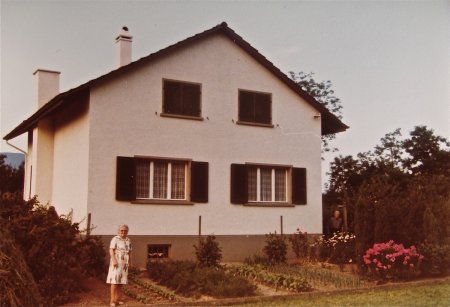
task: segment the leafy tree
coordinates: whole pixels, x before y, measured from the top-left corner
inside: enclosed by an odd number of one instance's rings
[[[323,81],[319,82],[314,79],[314,73],[310,72],[310,73],[299,72],[297,75],[293,71],[289,72],[291,79],[295,82],[306,92],[313,97],[320,103],[326,107],[330,112],[340,119],[342,119],[342,105],[341,101],[338,97],[334,96],[334,92],[331,81]],[[322,137],[323,152],[336,151],[338,150],[335,148],[331,148],[330,142],[335,138],[335,134],[329,134]]]
[[[450,152],[448,148],[450,144],[444,137],[434,135],[434,131],[423,126],[417,126],[410,134],[410,138],[405,140],[402,145],[405,151],[409,156],[403,162],[404,167],[413,174],[442,174],[450,177]]]
[[[5,160],[7,155],[0,154],[0,195],[6,192],[14,193],[15,192],[19,192],[23,190],[24,168],[24,162],[18,168],[14,168],[7,164]]]
[[[401,136],[401,129],[397,127],[393,132],[387,133],[384,137],[380,139],[380,145],[375,146],[374,153],[378,162],[386,165],[392,168],[401,168],[402,157],[404,153],[403,142],[399,139]]]
[[[5,162],[6,155],[2,154],[0,154],[0,195],[9,190],[10,178],[11,180],[12,172],[12,168],[8,165]]]
[[[401,130],[397,129],[385,135],[373,151],[360,153],[356,156],[337,156],[331,164],[330,173],[330,182],[327,187],[327,192],[324,198],[326,207],[342,204],[347,206],[350,231],[354,231],[357,237],[356,251],[360,255],[376,242],[385,242],[391,240],[408,245],[415,245],[421,247],[425,256],[424,267],[429,274],[443,274],[442,266],[450,261],[450,256],[445,256],[450,249],[450,227],[447,221],[450,220],[450,160],[449,142],[445,138],[435,135],[433,131],[423,126],[416,126],[406,139],[401,139]]]

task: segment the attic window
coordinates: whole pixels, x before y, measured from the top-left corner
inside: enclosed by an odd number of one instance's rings
[[[201,85],[197,83],[184,82],[169,80],[163,80],[163,116],[171,116],[196,119],[201,119]]]
[[[271,102],[272,98],[270,93],[265,93],[243,90],[239,90],[239,124],[255,124],[259,125],[272,127],[272,121]]]

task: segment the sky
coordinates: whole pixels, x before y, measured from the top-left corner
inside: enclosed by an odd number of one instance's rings
[[[115,38],[122,26],[128,26],[133,37],[133,61],[194,34],[210,28],[224,21],[284,72],[314,72],[317,81],[331,80],[336,95],[343,101],[343,122],[351,127],[347,132],[338,134],[333,144],[340,152],[326,154],[322,167],[324,175],[333,157],[339,154],[352,155],[372,149],[386,133],[400,127],[405,137],[416,125],[426,125],[440,135],[450,139],[450,1],[189,1],[92,1],[84,0],[40,1],[0,0],[1,20],[1,74],[0,133],[2,137],[35,111],[33,72],[38,68],[61,71],[60,90],[65,91],[115,69]],[[25,149],[25,137],[19,137],[10,142]],[[0,152],[16,152],[2,140]]]

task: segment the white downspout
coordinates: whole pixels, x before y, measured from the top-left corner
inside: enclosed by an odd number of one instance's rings
[[[7,144],[12,147],[19,151],[25,155],[25,159],[26,158],[28,154],[23,150],[10,143],[9,144],[9,140],[6,140],[6,144]]]

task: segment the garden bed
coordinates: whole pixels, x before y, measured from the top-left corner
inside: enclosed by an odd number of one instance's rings
[[[185,297],[177,295],[175,300],[168,298],[167,295],[174,292],[165,287],[158,285],[153,281],[145,277],[145,271],[139,276],[139,280],[152,284],[150,288],[161,289],[165,294],[148,292],[144,289],[140,288],[134,290],[134,282],[130,282],[131,289],[136,293],[146,297],[146,304],[150,305],[209,306],[241,305],[250,304],[253,306],[278,306],[282,305],[293,306],[309,306],[316,302],[326,304],[331,302],[350,301],[349,297],[355,297],[354,300],[360,303],[364,299],[370,297],[380,298],[382,293],[393,292],[394,294],[402,297],[405,293],[409,293],[419,291],[424,287],[426,294],[435,291],[437,297],[429,298],[438,302],[435,306],[446,306],[439,303],[443,302],[441,287],[447,289],[450,287],[450,278],[424,279],[407,282],[389,282],[383,285],[376,286],[374,283],[368,283],[358,288],[316,287],[310,292],[297,293],[281,289],[277,289],[258,283],[258,288],[256,291],[256,296],[235,298],[217,299],[210,296],[192,297]],[[71,299],[69,303],[62,306],[109,306],[109,286],[102,280],[92,278],[88,278],[84,283],[85,292],[78,294]],[[128,306],[141,306],[145,303],[133,298],[129,297],[124,299]],[[348,276],[349,274],[339,272],[337,268],[327,268],[324,270],[329,270],[333,273],[341,274]],[[389,301],[385,301],[383,305],[389,305]],[[393,306],[404,306],[397,304],[393,303]],[[329,298],[326,301],[323,297]]]
[[[211,296],[216,298],[235,297],[254,296],[257,287],[251,282],[244,278],[230,273],[219,266],[203,266],[191,261],[158,261],[154,262],[149,262],[147,266],[148,276],[157,283],[170,289],[179,295],[197,298],[203,296]]]
[[[326,267],[323,267],[319,264],[306,263],[301,265],[297,264],[283,264],[267,266],[257,265],[237,264],[231,265],[229,269],[236,274],[246,277],[250,279],[278,289],[279,288],[294,292],[323,291],[337,289],[344,289],[366,287],[374,284],[360,278],[358,275],[346,272],[342,272],[337,266],[326,264]]]

